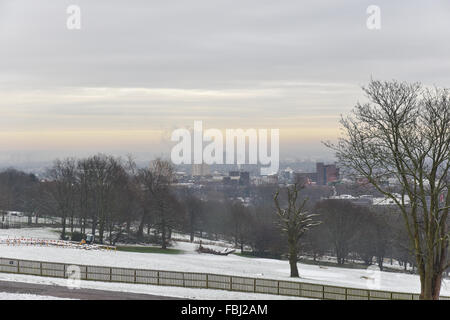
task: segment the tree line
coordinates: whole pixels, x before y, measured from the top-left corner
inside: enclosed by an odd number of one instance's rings
[[[55,160],[42,179],[13,169],[0,172],[0,209],[28,212],[30,221],[46,215],[57,217],[61,227],[61,238],[66,239],[75,232],[96,235],[99,243],[134,242],[153,242],[166,249],[170,244],[173,230],[189,235],[189,240],[193,242],[196,236],[219,240],[228,240],[245,253],[263,257],[279,258],[292,256],[293,261],[303,254],[316,260],[325,255],[336,256],[337,263],[342,264],[355,257],[368,265],[376,262],[382,269],[385,256],[406,263],[412,263],[411,255],[404,241],[406,236],[398,217],[389,210],[378,210],[364,206],[359,206],[343,200],[321,200],[320,192],[311,188],[303,188],[295,202],[300,201],[299,212],[306,210],[318,215],[306,217],[322,222],[304,235],[294,254],[289,254],[289,242],[299,235],[282,231],[289,228],[289,216],[279,217],[279,209],[289,202],[285,189],[278,190],[275,186],[256,187],[252,192],[254,197],[261,200],[255,205],[247,206],[222,194],[197,193],[194,189],[176,185],[174,167],[167,161],[158,158],[144,168],[139,168],[131,158],[124,159],[101,154],[81,159],[70,158],[62,160]],[[278,204],[272,200],[276,193]]]

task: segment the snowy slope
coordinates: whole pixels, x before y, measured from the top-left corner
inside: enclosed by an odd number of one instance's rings
[[[0,246],[0,256],[12,258],[94,265],[165,270],[199,272],[267,278],[286,280],[294,280],[289,277],[289,265],[287,261],[283,261],[271,259],[247,258],[235,255],[221,256],[195,253],[197,245],[184,242],[177,242],[174,248],[185,250],[185,254],[163,254],[141,253],[106,251],[88,251],[77,249],[47,247],[21,246],[16,247],[3,245]],[[324,267],[313,265],[299,264],[300,281],[341,286],[418,293],[420,289],[419,278],[415,275],[358,269],[352,269],[332,267]],[[442,286],[441,295],[450,296],[450,280],[445,280]],[[34,231],[19,228],[16,235],[25,235],[32,236]],[[0,237],[5,237],[4,230],[0,230]]]

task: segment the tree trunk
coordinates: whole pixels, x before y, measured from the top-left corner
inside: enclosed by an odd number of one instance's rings
[[[290,277],[299,277],[298,266],[297,268],[298,251],[297,246],[295,242],[290,241],[289,246],[289,255],[290,273]]]
[[[421,277],[423,281],[421,285],[421,289],[420,300],[439,300],[441,286],[442,278],[442,274],[438,273],[433,275],[430,271],[430,273],[426,274]]]
[[[290,277],[299,277],[299,274],[297,264],[297,260],[296,256],[289,257],[290,271]]]
[[[97,222],[96,219],[93,219],[92,223],[92,227],[91,231],[93,236],[95,237],[96,229]]]
[[[190,242],[192,243],[194,240],[195,226],[194,228],[195,223],[194,218],[194,216],[191,212],[190,219]]]
[[[166,249],[167,248],[166,239],[166,229],[165,222],[164,219],[161,227],[162,246],[162,249]]]
[[[378,257],[377,260],[378,260],[378,264],[380,271],[384,271],[383,270],[384,265],[383,267],[384,258],[382,257]]]
[[[61,239],[64,240],[65,240],[66,232],[66,218],[64,217],[62,217],[61,224],[62,222],[62,226]]]
[[[138,240],[142,240],[143,238],[143,233],[145,225],[147,215],[147,211],[145,210],[144,210],[138,229],[137,234],[137,238]]]
[[[103,244],[104,232],[104,223],[105,222],[101,221],[99,227],[99,243]]]
[[[435,276],[433,280],[433,286],[432,299],[435,300],[439,300],[441,286],[442,280],[442,274],[439,274]]]

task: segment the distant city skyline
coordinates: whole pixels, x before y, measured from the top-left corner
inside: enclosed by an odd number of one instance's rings
[[[169,154],[174,143],[170,141],[170,133],[177,128],[190,128],[195,120],[201,120],[209,128],[280,129],[280,158],[331,160],[334,156],[321,142],[338,138],[340,115],[348,113],[357,101],[365,101],[360,88],[371,79],[420,81],[429,86],[450,87],[449,68],[450,42],[442,40],[448,38],[450,3],[446,1],[376,1],[381,10],[381,30],[369,30],[366,25],[368,7],[373,1],[351,0],[344,3],[329,0],[319,1],[246,1],[238,4],[224,0],[160,1],[75,1],[81,10],[81,30],[67,30],[67,8],[74,1],[22,0],[2,0],[0,4],[0,161],[0,167],[23,163],[47,162],[57,157],[84,156],[100,152],[120,155],[133,154],[143,159]]]

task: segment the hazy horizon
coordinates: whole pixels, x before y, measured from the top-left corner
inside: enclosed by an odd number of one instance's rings
[[[338,122],[341,114],[348,113],[357,101],[364,99],[360,88],[372,78],[385,80],[418,81],[431,86],[450,87],[449,68],[450,43],[444,39],[450,26],[448,1],[379,1],[351,0],[341,4],[334,1],[247,1],[236,4],[229,1],[205,0],[159,2],[153,1],[103,1],[94,1],[0,0],[0,167],[26,162],[44,162],[57,157],[83,156],[100,152],[121,155],[129,153],[148,158],[169,153],[174,144],[169,140],[172,130],[182,127],[192,128],[194,120],[202,120],[205,128],[280,129],[280,159],[332,159],[333,154],[320,143],[325,140],[335,140],[339,133]],[[366,25],[368,6],[373,4],[381,7],[381,30],[369,30]],[[67,30],[67,6],[77,4],[81,10],[81,30]]]

